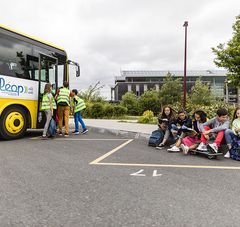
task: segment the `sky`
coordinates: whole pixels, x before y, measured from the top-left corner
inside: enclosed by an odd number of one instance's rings
[[[183,70],[184,60],[184,41],[185,33],[183,25],[184,21],[188,21],[187,36],[187,70],[199,70],[218,69],[213,62],[214,56],[211,49],[221,43],[227,43],[232,36],[232,26],[240,12],[240,0],[234,0],[148,0],[70,0],[66,1],[60,0],[43,0],[39,1],[25,0],[10,0],[1,2],[0,15],[0,23],[17,30],[42,39],[62,47],[67,51],[69,59],[79,62],[81,69],[81,78],[75,78],[73,67],[71,71],[71,88],[84,90],[100,81],[104,87],[101,91],[102,95],[110,99],[110,87],[114,85],[115,76],[120,76],[120,70]]]

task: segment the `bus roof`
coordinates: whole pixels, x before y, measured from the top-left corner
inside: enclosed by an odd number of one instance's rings
[[[58,46],[54,45],[53,44],[42,40],[36,37],[27,35],[28,34],[23,33],[8,27],[4,25],[0,24],[0,28],[2,28],[9,31],[25,37],[33,40],[44,44],[52,47],[56,48],[65,52],[66,51],[62,48]]]

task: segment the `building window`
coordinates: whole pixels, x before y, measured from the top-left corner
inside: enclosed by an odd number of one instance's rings
[[[140,87],[138,83],[136,86],[136,96],[140,96]]]
[[[147,84],[144,84],[144,92],[148,90]]]
[[[132,87],[131,84],[128,84],[128,92],[131,92],[132,91]]]

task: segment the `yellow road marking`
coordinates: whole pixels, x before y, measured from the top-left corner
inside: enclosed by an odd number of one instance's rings
[[[100,165],[113,166],[123,166],[140,167],[156,167],[173,168],[189,168],[212,169],[225,169],[236,170],[240,170],[240,167],[230,166],[210,166],[192,165],[180,165],[162,164],[147,164],[129,163],[109,163],[91,162],[90,164]]]
[[[120,145],[112,150],[108,152],[102,156],[91,162],[88,164],[97,164],[101,161],[117,151],[128,144],[133,141],[133,139],[129,139],[129,140]]]

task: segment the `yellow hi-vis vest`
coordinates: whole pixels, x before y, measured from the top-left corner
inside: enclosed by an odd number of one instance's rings
[[[53,109],[57,109],[57,105],[54,97],[52,99],[52,105]]]
[[[41,110],[50,110],[50,101],[48,95],[48,93],[47,93],[43,95],[42,99]]]
[[[75,105],[74,113],[78,112],[86,108],[86,106],[84,100],[79,97],[76,95],[75,94],[74,99],[75,99],[77,103]]]
[[[57,104],[62,103],[66,103],[69,107],[70,105],[70,96],[69,98],[70,94],[70,90],[66,88],[61,88],[59,92],[59,94],[57,98]]]

